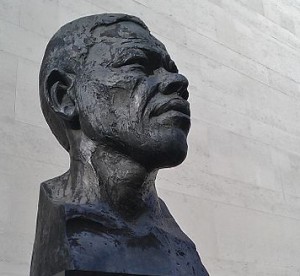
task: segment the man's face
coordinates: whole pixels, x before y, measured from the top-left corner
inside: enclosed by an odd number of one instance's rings
[[[188,82],[183,76],[177,73],[177,69],[174,63],[170,58],[164,46],[140,26],[132,22],[122,22],[110,26],[98,27],[94,32],[93,36],[102,40],[90,48],[86,62],[81,75],[76,79],[77,89],[77,102],[79,110],[81,127],[85,134],[92,139],[102,144],[110,146],[134,159],[149,168],[171,167],[177,165],[183,161],[187,152],[186,138],[190,127],[190,115],[187,90]]]

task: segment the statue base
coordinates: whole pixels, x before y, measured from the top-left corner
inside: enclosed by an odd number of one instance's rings
[[[142,274],[144,275],[136,274],[116,273],[100,272],[101,271],[96,272],[88,271],[70,270],[66,270],[68,271],[63,271],[58,273],[52,276],[154,276],[152,275],[146,274],[148,275]]]

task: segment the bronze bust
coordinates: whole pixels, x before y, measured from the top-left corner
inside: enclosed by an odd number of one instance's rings
[[[122,14],[99,14],[78,19],[63,26],[51,39],[46,49],[40,72],[40,94],[42,111],[52,131],[62,146],[70,153],[70,169],[64,174],[41,184],[36,234],[31,266],[30,276],[51,276],[61,271],[69,270],[147,275],[208,275],[191,240],[183,233],[156,192],[155,181],[158,169],[178,165],[185,159],[188,149],[186,140],[190,126],[190,113],[188,99],[188,81],[183,75],[179,74],[176,66],[162,43],[153,37],[143,22],[135,17]]]

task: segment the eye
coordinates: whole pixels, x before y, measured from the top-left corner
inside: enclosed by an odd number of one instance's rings
[[[151,68],[149,60],[146,56],[132,56],[119,63],[117,67],[130,66],[128,67],[132,70],[136,70],[141,71],[146,74],[148,75],[151,74],[152,69]]]
[[[148,63],[148,59],[146,57],[138,56],[133,56],[135,57],[131,57],[126,60],[125,61],[122,65],[122,66],[131,65],[135,65],[133,64],[144,66],[142,67],[146,67]]]
[[[170,60],[168,64],[168,71],[172,72],[173,73],[178,73],[178,69],[174,61],[172,60]]]
[[[130,55],[124,56],[117,59],[112,65],[115,68],[117,68],[130,65],[138,65],[146,67],[148,63],[148,59],[146,55],[142,55],[142,54],[137,55],[132,54]]]
[[[170,57],[168,54],[167,57],[166,55],[163,61],[164,68],[168,71],[172,73],[178,73],[178,69],[175,63]]]

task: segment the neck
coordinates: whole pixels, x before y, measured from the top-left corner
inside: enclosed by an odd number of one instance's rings
[[[158,171],[149,171],[140,164],[129,157],[115,150],[108,146],[99,145],[88,139],[82,132],[78,138],[71,142],[73,146],[70,151],[71,160],[70,165],[70,173],[66,189],[66,195],[69,201],[79,204],[99,204],[104,202],[121,215],[127,218],[135,218],[147,213],[157,216],[160,212],[160,208],[158,198],[155,187],[155,179]]]

